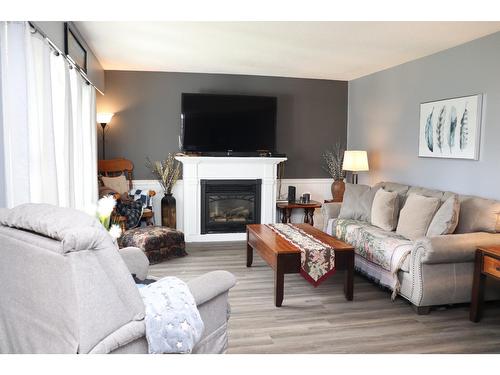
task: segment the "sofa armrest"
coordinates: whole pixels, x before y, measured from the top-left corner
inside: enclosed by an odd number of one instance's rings
[[[337,218],[340,212],[340,211],[342,204],[341,202],[332,202],[328,203],[324,203],[321,208],[321,210],[323,218],[323,226],[324,226],[323,230],[326,231],[327,226],[330,219]]]
[[[148,271],[149,267],[149,261],[147,257],[141,249],[134,247],[128,247],[119,250],[119,253],[127,266],[131,274],[135,274],[139,280],[144,280],[147,276]]]
[[[230,289],[236,284],[236,279],[234,275],[226,271],[219,270],[210,272],[196,278],[188,282],[188,286],[196,302],[197,306],[199,306],[223,293],[227,292]]]
[[[415,248],[418,251],[423,251],[421,259],[421,263],[426,264],[449,263],[457,263],[470,262],[474,261],[475,251],[480,246],[500,245],[500,233],[476,232],[472,233],[444,235],[428,238],[424,238],[416,241]]]

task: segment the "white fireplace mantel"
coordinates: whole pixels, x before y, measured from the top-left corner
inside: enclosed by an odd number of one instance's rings
[[[183,164],[183,225],[186,242],[233,241],[243,240],[247,237],[245,233],[201,234],[201,189],[200,180],[205,179],[219,180],[224,179],[261,179],[261,223],[275,223],[277,166],[280,162],[288,160],[284,157],[215,157],[179,156],[175,158]]]

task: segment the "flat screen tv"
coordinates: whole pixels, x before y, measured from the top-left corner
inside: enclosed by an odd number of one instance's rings
[[[263,150],[275,153],[276,125],[276,97],[257,96],[183,93],[181,103],[181,136],[183,152],[232,152],[236,153],[255,152]]]

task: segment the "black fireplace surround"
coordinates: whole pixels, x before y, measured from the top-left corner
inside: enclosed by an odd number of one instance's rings
[[[260,212],[261,190],[262,179],[256,179],[254,180],[201,180],[201,234],[224,233],[245,233],[247,224],[260,223],[261,214]]]

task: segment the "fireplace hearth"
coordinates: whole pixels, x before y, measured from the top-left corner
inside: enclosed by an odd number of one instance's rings
[[[261,179],[254,179],[252,180],[200,180],[201,188],[201,234],[224,233],[245,233],[247,224],[260,223],[261,189]]]

